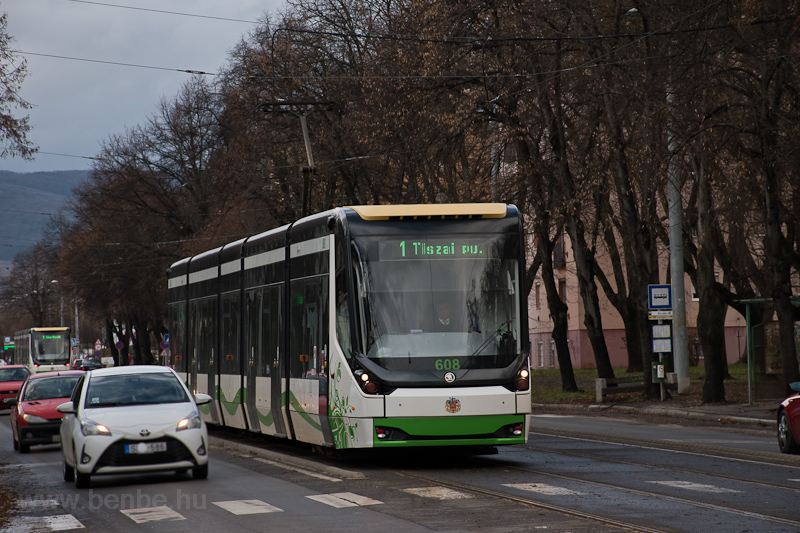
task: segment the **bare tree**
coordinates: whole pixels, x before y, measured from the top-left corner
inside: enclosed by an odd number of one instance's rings
[[[19,92],[22,83],[27,74],[27,66],[24,59],[20,60],[15,57],[10,47],[13,37],[7,33],[7,14],[3,13],[0,17],[0,158],[17,156],[27,159],[32,159],[34,154],[38,149],[27,137],[30,131],[29,116],[25,116],[18,118],[14,117],[15,110],[26,110],[31,108],[31,104],[21,98]]]

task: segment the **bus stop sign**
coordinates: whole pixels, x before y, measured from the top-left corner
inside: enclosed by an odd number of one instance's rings
[[[672,296],[671,285],[648,285],[648,308],[651,310],[672,310]]]

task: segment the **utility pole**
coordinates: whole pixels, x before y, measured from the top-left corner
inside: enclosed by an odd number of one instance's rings
[[[672,121],[668,118],[668,146],[670,157],[667,170],[669,186],[669,210],[670,272],[673,300],[673,360],[678,382],[678,394],[688,393],[690,386],[688,355],[688,339],[686,321],[682,221],[682,200],[680,188],[680,177],[678,167],[671,159],[676,156],[677,150],[676,137]],[[671,85],[667,86],[667,104],[670,115],[673,109],[672,102]]]

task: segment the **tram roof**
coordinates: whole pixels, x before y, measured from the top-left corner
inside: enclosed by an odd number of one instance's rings
[[[348,206],[346,207],[353,210],[364,220],[388,220],[394,218],[410,218],[459,217],[502,218],[506,216],[508,211],[508,205],[501,203],[465,203],[461,204],[408,204],[386,205]]]

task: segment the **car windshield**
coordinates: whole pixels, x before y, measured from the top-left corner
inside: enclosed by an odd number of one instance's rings
[[[29,381],[25,389],[22,400],[25,401],[32,401],[62,398],[69,398],[80,376],[59,376],[50,378],[42,378]]]
[[[188,402],[189,398],[179,380],[172,373],[149,373],[147,374],[132,374],[101,376],[93,376],[89,381],[85,404],[86,408],[150,404],[177,403]]]
[[[29,375],[29,371],[25,368],[0,368],[0,382],[15,381],[24,381]]]

